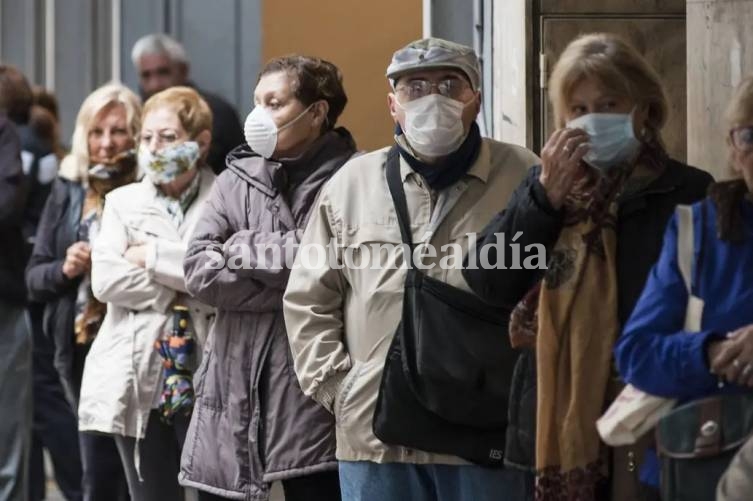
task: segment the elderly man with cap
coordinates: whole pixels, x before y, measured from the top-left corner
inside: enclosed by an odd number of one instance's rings
[[[432,245],[417,264],[430,277],[468,293],[457,259],[467,252],[472,234],[479,232],[502,209],[530,166],[538,164],[538,157],[524,148],[482,138],[475,120],[480,110],[480,64],[473,49],[440,39],[423,39],[396,51],[386,73],[393,90],[388,97],[390,113],[397,127],[393,146],[354,158],[340,169],[322,190],[302,240],[284,298],[284,311],[296,371],[303,391],[335,414],[337,445],[343,499],[351,501],[430,500],[474,501],[516,499],[525,487],[523,477],[505,469],[480,467],[450,453],[432,452],[409,446],[381,442],[374,432],[374,418],[387,354],[402,316],[406,274],[404,246],[387,178],[392,186],[401,185],[404,191],[412,243]],[[329,259],[306,259],[310,245],[328,248]],[[432,450],[442,451],[442,438]],[[500,339],[507,335],[499,328]]]

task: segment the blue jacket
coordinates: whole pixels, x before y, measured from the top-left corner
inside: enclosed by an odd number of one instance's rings
[[[643,292],[615,348],[617,368],[625,381],[650,394],[686,400],[692,400],[720,392],[740,391],[734,388],[719,389],[717,377],[710,373],[706,353],[706,345],[711,339],[724,337],[728,332],[753,323],[753,203],[747,200],[741,203],[745,228],[745,240],[738,244],[721,241],[717,235],[715,204],[708,199],[693,205],[695,245],[695,256],[693,268],[693,293],[705,301],[701,333],[688,333],[683,330],[688,294],[677,264],[677,248],[678,224],[676,216],[671,219],[666,232],[660,258],[651,271]],[[658,461],[654,458],[646,461],[641,477],[644,482],[655,485],[659,483]]]

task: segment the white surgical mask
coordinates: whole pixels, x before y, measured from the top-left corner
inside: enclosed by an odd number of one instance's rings
[[[585,162],[600,170],[607,170],[616,166],[626,164],[633,161],[639,150],[641,143],[635,136],[634,131],[632,114],[592,113],[576,118],[568,123],[566,127],[583,129],[590,137],[590,150],[584,157]]]
[[[403,104],[396,102],[405,112],[405,126],[403,131],[410,146],[417,153],[425,157],[435,158],[445,156],[457,150],[463,142],[466,136],[462,120],[463,109],[471,103],[465,103],[437,94],[431,94]]]
[[[264,107],[260,105],[255,106],[253,110],[247,116],[244,127],[244,133],[246,141],[252,150],[267,159],[271,158],[277,146],[278,136],[279,132],[289,127],[299,120],[304,114],[310,110],[314,103],[312,103],[296,117],[281,127],[277,127],[270,112]]]

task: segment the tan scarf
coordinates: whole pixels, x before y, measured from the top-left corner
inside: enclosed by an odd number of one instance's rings
[[[537,427],[536,440],[537,500],[600,500],[607,487],[608,471],[595,423],[602,411],[611,368],[612,349],[618,333],[616,259],[617,196],[631,171],[614,171],[608,176],[589,175],[580,180],[566,204],[566,222],[552,253],[547,274],[541,285],[532,290],[515,310],[511,324],[511,335],[514,346],[535,344],[537,357]]]
[[[566,215],[564,227],[554,248],[544,280],[530,291],[513,311],[510,326],[511,343],[516,347],[535,347],[537,360],[536,500],[541,501],[575,500],[584,501],[608,499],[608,467],[595,423],[603,411],[612,364],[612,350],[619,331],[616,265],[618,196],[638,192],[651,183],[664,170],[666,155],[662,147],[658,145],[646,145],[634,168],[613,170],[605,177],[590,175],[579,181],[565,205]]]
[[[612,349],[618,333],[616,258],[617,241],[616,234],[617,211],[616,194],[625,178],[617,177],[612,179],[600,179],[591,187],[584,186],[579,197],[574,197],[570,204],[570,217],[553,251],[552,266],[541,286],[539,296],[537,344],[536,343],[538,384],[537,405],[536,462],[537,477],[536,498],[541,500],[574,499],[582,501],[603,499],[608,473],[595,423],[602,411],[611,368]]]

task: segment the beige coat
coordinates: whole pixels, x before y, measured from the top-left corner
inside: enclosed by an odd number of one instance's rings
[[[86,359],[78,413],[80,430],[116,434],[140,438],[144,436],[148,414],[158,401],[162,378],[161,358],[154,348],[154,342],[171,328],[171,305],[183,304],[189,307],[199,354],[215,310],[196,301],[186,294],[183,275],[183,261],[188,239],[192,233],[215,177],[209,169],[202,168],[198,197],[189,208],[182,223],[176,228],[156,196],[156,188],[148,179],[116,189],[107,195],[100,231],[93,244],[92,255],[92,291],[99,300],[107,303],[107,314]],[[147,243],[146,270],[131,263],[122,256],[129,245]]]
[[[458,464],[461,459],[382,444],[373,434],[372,422],[382,371],[389,345],[400,319],[405,275],[405,269],[393,269],[402,259],[402,253],[372,252],[368,267],[358,263],[366,253],[352,250],[362,245],[389,244],[400,245],[401,237],[385,177],[385,163],[388,152],[386,148],[351,160],[324,187],[301,243],[301,248],[284,297],[284,312],[297,375],[305,393],[312,396],[336,415],[337,459],[351,461]],[[528,168],[539,163],[539,158],[524,148],[484,139],[479,156],[466,177],[447,190],[464,190],[458,201],[434,231],[430,241],[439,252],[445,244],[458,244],[463,251],[455,258],[461,261],[468,248],[468,233],[479,233],[492,218],[504,208],[513,191],[523,179]],[[446,193],[437,197],[420,177],[401,158],[401,169],[413,231],[414,243],[425,242],[435,204],[441,206]],[[448,271],[438,267],[441,259],[451,260],[458,250],[447,248],[432,259],[423,259],[425,266],[437,265],[426,273],[456,287],[469,290],[461,274],[460,265]],[[355,266],[339,268],[328,261],[315,269],[315,257],[307,268],[301,260],[306,253],[307,244],[327,245],[334,238],[338,263],[349,262]]]

